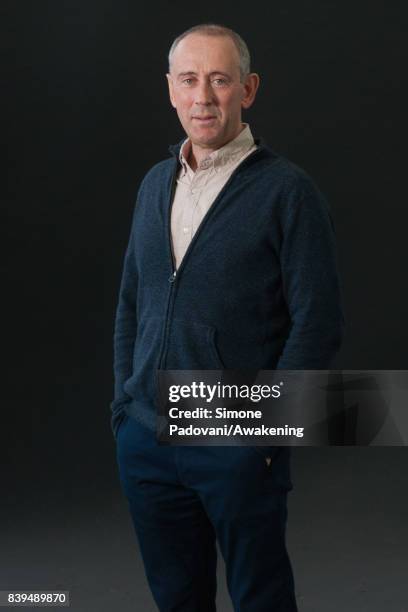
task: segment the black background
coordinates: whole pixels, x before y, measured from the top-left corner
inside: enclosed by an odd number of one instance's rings
[[[134,2],[39,0],[35,2],[3,2],[4,86],[2,96],[2,134],[5,176],[2,186],[3,371],[1,437],[2,514],[4,530],[11,528],[10,550],[16,551],[13,565],[7,555],[1,588],[77,584],[76,610],[91,610],[93,593],[75,579],[85,554],[73,545],[70,560],[52,562],[53,524],[64,547],[76,523],[87,517],[82,533],[94,533],[95,543],[85,547],[93,573],[113,571],[106,559],[116,558],[116,586],[97,580],[104,595],[98,609],[131,609],[138,590],[130,582],[137,563],[145,610],[153,610],[141,568],[117,478],[114,445],[109,426],[109,404],[112,398],[112,335],[119,280],[138,184],[151,165],[168,156],[168,146],[184,136],[167,96],[167,52],[174,38],[189,26],[210,20],[236,29],[250,46],[253,70],[261,75],[261,86],[253,108],[244,115],[255,136],[263,136],[271,147],[307,170],[329,200],[336,227],[347,327],[346,338],[337,365],[346,369],[407,369],[407,327],[406,161],[404,125],[406,108],[407,24],[405,3],[303,1],[227,3],[156,2],[145,7]],[[382,610],[375,577],[380,574],[389,586],[382,594],[390,612],[408,609],[406,600],[396,598],[404,583],[397,580],[408,532],[402,525],[403,508],[406,512],[406,449],[297,449],[294,453],[291,536],[294,563],[305,611],[356,609]],[[331,595],[344,587],[341,577],[328,585],[326,601],[316,577],[327,571],[327,560],[310,542],[327,542],[328,533],[337,575],[350,571],[350,589],[337,609]],[[358,532],[381,506],[366,540],[371,543],[379,534],[378,549],[364,548],[368,558],[359,558],[352,531]],[[28,555],[35,545],[26,541],[28,533],[48,542],[47,567]],[[309,546],[298,543],[305,535],[304,516],[312,527]],[[386,564],[388,545],[400,550]],[[330,526],[323,521],[334,512],[337,518]],[[126,533],[127,553],[118,535]],[[374,590],[356,586],[372,581]],[[328,488],[333,506],[326,508]],[[337,549],[349,540],[350,548]],[[52,570],[59,566],[58,581]]]

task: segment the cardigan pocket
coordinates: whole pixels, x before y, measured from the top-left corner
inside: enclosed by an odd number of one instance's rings
[[[216,342],[216,329],[212,326],[206,325],[192,321],[187,321],[179,319],[173,319],[169,333],[167,352],[165,362],[165,369],[184,369],[189,370],[224,369],[224,364],[218,350]]]
[[[225,366],[220,356],[216,340],[217,334],[216,328],[213,327],[209,327],[208,337],[209,339],[209,345],[211,350],[214,363],[217,367],[217,369],[224,369]]]

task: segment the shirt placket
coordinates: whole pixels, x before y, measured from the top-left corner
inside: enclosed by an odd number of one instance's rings
[[[204,188],[208,180],[211,169],[209,166],[202,169],[197,169],[191,181],[188,194],[188,206],[185,206],[183,212],[183,225],[182,230],[185,241],[185,246],[188,246],[198,228],[199,224],[194,218],[197,207]]]

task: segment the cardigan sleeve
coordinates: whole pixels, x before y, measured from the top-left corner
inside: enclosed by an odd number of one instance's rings
[[[124,405],[131,399],[124,389],[124,382],[132,375],[133,367],[133,353],[137,330],[136,303],[138,278],[134,253],[134,233],[133,229],[136,204],[133,214],[132,226],[128,243],[125,253],[114,326],[113,343],[114,398],[110,405],[111,411],[111,427],[115,438],[120,423],[125,416]]]
[[[328,369],[342,341],[344,323],[339,276],[337,268],[334,227],[326,200],[310,178],[302,176],[291,191],[282,210],[282,241],[280,258],[283,289],[291,321],[290,331],[277,365],[277,369]]]

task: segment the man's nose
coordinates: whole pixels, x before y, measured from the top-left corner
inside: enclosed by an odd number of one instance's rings
[[[196,89],[195,94],[195,103],[198,105],[203,105],[207,106],[213,103],[214,99],[213,91],[211,85],[208,81],[204,80],[199,83]]]

